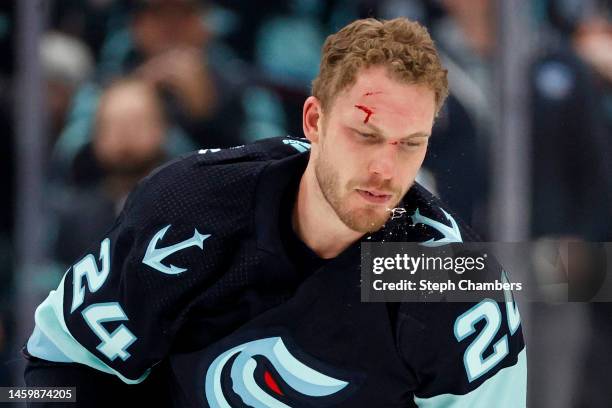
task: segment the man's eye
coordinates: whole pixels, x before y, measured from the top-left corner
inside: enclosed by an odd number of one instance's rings
[[[373,141],[377,140],[377,139],[376,135],[369,133],[356,132],[360,139],[362,139],[368,141]]]
[[[402,141],[402,146],[406,147],[407,148],[413,148],[425,146],[427,145],[427,141],[423,142],[405,141],[403,143]]]

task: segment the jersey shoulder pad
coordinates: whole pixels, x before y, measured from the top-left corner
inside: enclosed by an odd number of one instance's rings
[[[261,172],[272,161],[307,152],[310,145],[303,139],[284,137],[280,138],[263,139],[252,144],[225,149],[205,149],[182,156],[156,169],[139,183],[130,195],[124,207],[124,213],[129,213],[138,224],[158,223],[187,218],[192,219],[200,213],[210,218],[212,214],[203,214],[207,211],[217,210],[217,216],[234,215],[252,207],[252,198]]]
[[[281,159],[293,155],[306,152],[310,150],[310,143],[307,139],[288,136],[277,137],[261,139],[249,144],[236,146],[224,149],[216,148],[209,148],[197,150],[197,154],[200,162],[204,162],[212,164],[217,164],[254,161],[263,161]]]

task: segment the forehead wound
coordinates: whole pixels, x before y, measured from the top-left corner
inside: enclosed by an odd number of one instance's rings
[[[371,116],[374,112],[372,109],[372,108],[362,105],[354,105],[355,107],[356,108],[362,111],[366,114],[364,121],[364,123],[368,123],[369,120]]]

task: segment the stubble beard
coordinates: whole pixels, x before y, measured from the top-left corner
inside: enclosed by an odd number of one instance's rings
[[[341,221],[348,227],[353,230],[364,234],[374,232],[380,229],[387,221],[391,214],[390,210],[382,212],[379,207],[369,206],[368,205],[355,208],[350,208],[348,204],[348,197],[342,197],[342,188],[340,185],[338,172],[330,162],[324,158],[323,151],[322,150],[315,164],[315,175],[320,189],[324,197]],[[347,195],[352,192],[353,188],[346,188]]]

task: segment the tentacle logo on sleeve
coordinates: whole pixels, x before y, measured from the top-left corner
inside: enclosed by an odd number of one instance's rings
[[[451,243],[463,242],[459,228],[456,222],[452,216],[442,208],[439,209],[444,213],[446,219],[450,221],[451,225],[450,227],[440,222],[427,217],[420,214],[419,209],[417,208],[411,218],[414,225],[423,224],[433,228],[442,234],[443,238],[437,240],[433,239],[420,243],[425,246],[435,247]]]
[[[348,386],[349,382],[334,378],[315,370],[293,356],[287,348],[280,337],[270,337],[245,343],[224,352],[215,359],[207,370],[205,384],[206,399],[211,407],[228,408],[232,407],[224,394],[222,383],[222,372],[230,360],[235,357],[231,364],[230,375],[232,382],[232,389],[242,400],[244,404],[257,408],[286,408],[291,407],[280,400],[287,392],[297,393],[305,398],[324,397],[338,393]],[[267,359],[282,381],[280,385],[269,370],[259,371],[261,378],[258,383],[256,370],[258,363],[254,356],[260,356]]]
[[[200,234],[197,229],[194,229],[194,234],[191,238],[170,246],[161,248],[156,248],[157,244],[164,236],[171,225],[167,225],[167,226],[158,231],[151,240],[148,246],[144,257],[142,261],[145,264],[165,274],[175,275],[188,270],[174,265],[165,266],[162,262],[166,257],[176,252],[192,246],[196,246],[203,250],[203,241],[210,237],[210,234]]]

